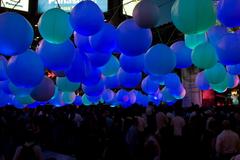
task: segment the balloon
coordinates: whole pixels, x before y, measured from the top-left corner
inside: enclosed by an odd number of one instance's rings
[[[99,32],[91,36],[89,40],[92,47],[94,49],[97,51],[102,52],[111,52],[116,48],[117,44],[117,32],[115,28],[112,24],[108,23],[105,23],[102,28]]]
[[[62,95],[63,102],[66,104],[72,104],[74,101],[76,97],[76,94],[73,92],[63,92]]]
[[[57,77],[56,80],[56,84],[59,90],[63,92],[73,92],[79,89],[80,87],[80,83],[75,83],[70,81],[65,77]]]
[[[137,98],[136,97],[136,90],[132,90],[128,93],[129,99],[129,103],[131,104],[135,104]]]
[[[226,68],[228,72],[229,73],[233,75],[237,75],[240,74],[240,64],[235,64],[237,65],[227,65]]]
[[[142,80],[141,87],[143,91],[147,94],[153,94],[158,90],[159,86],[159,84],[152,80],[151,79],[148,75],[147,77],[146,77]]]
[[[33,88],[29,88],[19,87],[15,86],[14,84],[10,82],[8,85],[9,88],[12,94],[14,94],[16,96],[26,96],[30,94],[32,92]]]
[[[2,107],[6,105],[10,102],[10,96],[2,91],[0,89],[0,98],[1,96],[0,101],[0,107]]]
[[[204,71],[204,75],[210,84],[218,84],[224,81],[225,78],[227,73],[225,68],[222,64],[218,63],[216,65],[211,68],[207,69]]]
[[[137,87],[139,83],[140,83],[142,78],[142,74],[141,72],[137,73],[130,73],[126,72],[122,69],[119,69],[118,76],[119,81],[122,87],[127,88],[133,88]]]
[[[196,86],[201,90],[209,90],[210,89],[210,85],[205,76],[203,71],[201,72],[199,72],[196,77],[195,82]]]
[[[150,28],[157,27],[158,23],[159,20],[161,15],[160,16],[160,11],[158,6],[157,3],[151,0],[142,0],[136,5],[133,11],[133,17],[136,22],[140,27],[145,28]]]
[[[98,84],[91,86],[87,86],[83,84],[82,85],[82,89],[84,93],[88,96],[95,96],[95,97],[100,95],[104,90],[104,82],[101,80]]]
[[[4,81],[8,79],[7,72],[7,65],[8,61],[7,60],[4,56],[0,56],[0,81]]]
[[[117,75],[115,75],[111,76],[103,77],[104,85],[105,83],[106,88],[111,89],[115,89],[120,87],[120,83]]]
[[[69,40],[66,41],[60,44],[52,44],[44,40],[42,40],[39,45],[36,52],[38,53],[41,58],[46,68],[53,70],[64,70],[68,68],[71,64],[73,60],[74,56],[74,51],[75,51],[73,43]]]
[[[115,75],[118,71],[120,67],[120,65],[118,59],[114,56],[112,55],[108,62],[103,66],[100,68],[101,71],[104,76],[110,76]]]
[[[73,30],[69,20],[70,15],[63,10],[59,8],[54,8],[47,11],[43,14],[41,16],[38,23],[38,28],[41,35],[45,40],[51,43],[57,44],[62,43],[71,37]]]
[[[9,80],[4,80],[6,81],[0,81],[0,90],[7,94],[13,94],[11,90],[10,89],[9,84],[10,84]]]
[[[145,69],[151,74],[158,75],[170,73],[175,67],[176,65],[176,57],[169,47],[163,44],[158,44],[153,46],[147,51],[147,52],[145,55],[145,63],[144,61]]]
[[[77,106],[81,106],[82,104],[82,97],[80,96],[76,96],[76,97],[73,103]]]
[[[222,64],[227,65],[232,65],[239,64],[240,62],[240,56],[239,52],[240,48],[239,42],[240,44],[240,35],[229,33],[222,38],[217,45],[217,52],[219,60]]]
[[[65,77],[65,72],[63,71],[53,71],[54,74],[58,77]]]
[[[7,12],[0,14],[0,53],[9,56],[20,54],[27,50],[33,41],[34,33],[33,29],[30,23],[21,15],[15,12]]]
[[[185,41],[185,44],[188,48],[193,49],[200,44],[205,42],[206,40],[205,33],[199,33],[201,34],[196,34],[186,35],[186,33],[184,37]]]
[[[100,100],[100,96],[88,96],[87,94],[87,99],[92,103],[95,105],[97,105],[98,104]]]
[[[220,26],[214,26],[210,28],[207,33],[207,37],[209,41],[213,46],[217,46],[218,43],[221,38],[228,34],[228,31],[226,27]]]
[[[91,47],[90,43],[89,38],[88,36],[84,36],[80,34],[79,34],[76,32],[74,32],[74,42],[77,47],[82,51],[85,52],[92,52],[95,50]]]
[[[168,103],[176,100],[170,93],[168,88],[165,87],[161,90],[162,94],[163,97],[162,98],[162,101]]]
[[[228,80],[227,75],[224,80],[222,82],[215,84],[210,84],[211,88],[215,91],[219,93],[222,93],[226,91],[228,86]]]
[[[165,79],[165,75],[149,75],[149,78],[153,81],[159,84],[160,85],[164,85],[165,81],[164,83]]]
[[[102,94],[101,96],[105,103],[110,103],[114,98],[115,94],[112,90],[108,89],[105,89]]]
[[[44,66],[40,58],[36,53],[31,50],[28,50],[23,53],[23,54],[11,57],[8,63],[7,70],[8,76],[12,83],[18,87],[32,88],[33,87],[37,86],[42,80],[44,76]]]
[[[117,101],[119,101],[122,105],[124,103],[128,103],[129,99],[128,92],[125,90],[121,89],[116,93],[116,97]]]
[[[20,102],[22,104],[30,104],[34,103],[34,99],[29,95],[24,95],[26,96],[16,96],[16,100]]]
[[[239,82],[239,77],[236,75],[232,75],[228,73],[227,76],[228,88],[234,88],[238,86]]]
[[[195,66],[202,69],[205,69],[213,67],[217,62],[217,54],[215,49],[210,43],[206,42],[199,45],[194,49],[193,48],[192,55],[192,61]]]
[[[49,103],[57,107],[65,106],[64,105],[64,103],[62,97],[62,92],[58,92],[57,95],[52,96],[55,97],[51,99],[50,98]]]
[[[179,88],[168,88],[168,89],[170,93],[174,98],[180,100],[178,99],[183,99],[185,96],[186,95],[186,91],[183,85],[181,84],[177,87]]]
[[[216,20],[216,15],[214,9],[212,0],[191,1],[187,0],[176,0],[172,7],[171,14],[172,20],[177,29],[186,34],[193,34],[200,33],[205,31],[210,27],[215,24]]]
[[[118,47],[121,52],[127,56],[136,56],[145,53],[152,43],[152,34],[150,29],[144,29],[139,27],[133,19],[127,19],[118,26]]]
[[[165,75],[165,86],[169,89],[175,89],[179,88],[180,84],[181,86],[181,81],[178,75],[174,73],[168,73],[170,74]]]
[[[101,79],[102,75],[99,69],[93,68],[92,69],[88,74],[87,76],[83,78],[82,82],[83,84],[88,86],[93,85],[94,85],[98,84]]]
[[[59,91],[57,86],[55,86],[54,94],[51,98],[51,100],[54,99],[59,95],[60,91]]]
[[[41,102],[50,100],[54,95],[55,90],[55,86],[53,80],[49,79],[51,78],[45,77],[44,78],[39,85],[34,88],[31,93],[31,96],[34,100],[39,101]]]
[[[76,5],[71,11],[70,16],[70,21],[72,26],[74,30],[80,34],[87,36],[89,36],[95,34],[100,31],[100,30],[104,24],[104,16],[101,10],[98,6],[98,5],[91,1],[82,1]]]
[[[90,62],[87,57],[84,53],[77,49],[75,53],[75,55],[71,65],[65,72],[66,77],[72,82],[78,83],[76,82],[82,82],[83,78],[87,77],[91,71],[92,69],[91,63]]]
[[[144,54],[137,56],[126,56],[123,54],[121,54],[120,59],[119,58],[121,68],[125,71],[131,73],[136,73],[141,72],[144,68]]]
[[[224,26],[231,27],[239,27],[240,25],[240,12],[239,14],[240,6],[240,2],[237,0],[220,0],[218,4],[217,11],[217,16],[220,21]]]
[[[111,58],[111,54],[110,52],[108,53],[104,52],[106,53],[97,52],[95,51],[91,53],[86,53],[86,54],[88,58],[91,63],[92,66],[97,67],[101,67],[105,65],[110,59]]]
[[[82,97],[82,99],[83,105],[88,106],[92,104],[88,99],[86,94],[85,93]]]
[[[191,54],[191,49],[187,48],[184,41],[178,41],[171,45],[171,47],[170,47],[173,52],[174,54],[175,52],[176,58],[176,68],[182,69],[180,68],[187,68],[191,66],[192,65]]]

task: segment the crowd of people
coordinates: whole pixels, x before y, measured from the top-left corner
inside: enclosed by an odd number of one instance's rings
[[[68,106],[57,108],[50,106],[39,107],[34,109],[25,108],[20,110],[10,106],[0,108],[0,160],[41,160],[45,159],[44,154],[45,149],[69,155],[81,160],[173,160],[177,159],[194,160],[240,160],[240,141],[239,137],[240,131],[240,108],[236,107],[211,107],[205,108],[197,106],[193,106],[189,108],[184,108],[177,106],[172,107],[162,106],[155,107],[150,105],[146,108],[138,106],[134,106],[127,108],[113,107],[101,105],[84,107]],[[50,159],[54,160],[54,156]]]

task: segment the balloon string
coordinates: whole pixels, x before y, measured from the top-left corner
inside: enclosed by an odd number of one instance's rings
[[[14,10],[17,5],[21,2],[21,0],[17,0],[19,1],[14,5],[12,9]]]
[[[57,5],[60,10],[61,8],[61,7],[58,1],[59,0],[56,0]]]
[[[161,35],[158,29],[156,30],[157,32],[158,37],[160,41],[161,44],[163,41]]]
[[[167,42],[168,45],[173,36],[176,30],[176,29],[175,27],[169,38]]]

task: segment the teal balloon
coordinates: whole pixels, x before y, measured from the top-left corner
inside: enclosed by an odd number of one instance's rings
[[[16,100],[20,102],[22,104],[26,105],[27,104],[31,104],[35,102],[35,101],[30,95],[26,95],[24,96],[16,96]]]
[[[145,69],[151,74],[156,75],[160,75],[169,73],[175,68],[176,64],[176,56],[170,48],[164,44],[159,44],[152,46],[147,52],[145,55],[145,63],[144,61]]]
[[[117,58],[118,57],[116,57],[113,55],[112,55],[108,62],[103,66],[100,68],[101,71],[104,76],[111,76],[115,75],[118,71],[120,67],[120,64]]]
[[[131,73],[137,73],[143,71],[144,67],[144,54],[136,56],[126,56],[123,54],[121,54],[120,59],[119,58],[121,68],[125,71]]]
[[[65,104],[71,104],[75,101],[76,95],[74,92],[63,92],[62,95],[62,99]]]
[[[228,86],[228,80],[227,75],[224,80],[222,82],[215,84],[210,84],[211,88],[215,91],[219,93],[223,93],[227,90]]]
[[[34,32],[32,27],[30,23],[21,15],[16,12],[6,12],[1,14],[0,15],[0,53],[7,56],[11,56],[20,54],[27,50],[31,45],[33,41],[34,36]]]
[[[142,78],[142,74],[141,72],[137,73],[130,73],[126,72],[122,69],[119,69],[118,76],[119,81],[121,86],[125,88],[133,88],[137,87],[140,83]]]
[[[38,23],[38,27],[40,35],[47,41],[51,43],[57,44],[62,43],[70,38],[72,34],[73,30],[73,29],[70,23],[69,18],[70,17],[68,13],[63,10],[59,8],[54,8],[47,11],[43,14],[41,16]]]
[[[200,33],[198,34],[191,34],[189,35],[185,34],[184,38],[185,40],[185,44],[188,48],[193,49],[200,44],[206,42],[206,38],[205,33]]]
[[[204,74],[203,70],[202,72],[199,72],[196,77],[195,81],[195,85],[201,90],[209,90],[210,89],[210,85]]]
[[[65,106],[64,105],[64,103],[62,99],[62,92],[59,91],[57,94],[57,95],[52,96],[55,97],[51,99],[50,98],[49,103],[57,107]]]
[[[10,82],[8,85],[9,88],[12,94],[16,96],[25,96],[30,95],[30,94],[33,89],[34,88],[30,88],[18,87],[14,85],[14,84]]]
[[[207,69],[212,67],[216,64],[218,60],[216,51],[215,49],[210,43],[206,42],[199,45],[195,48],[193,49],[192,54],[192,61],[195,66],[201,69]]]
[[[213,1],[211,0],[191,1],[193,0],[176,0],[172,7],[171,14],[172,20],[177,29],[186,34],[191,34],[200,33],[206,31],[210,27],[215,24],[216,20],[216,14],[214,10],[214,8]]]
[[[146,77],[142,80],[141,87],[143,91],[147,94],[152,94],[156,93],[156,92],[159,88],[159,84],[156,82],[152,80],[151,79],[148,75],[147,77]]]
[[[171,50],[175,53],[176,57],[176,68],[180,68],[179,69],[183,68],[187,68],[191,66],[192,65],[191,54],[192,50],[187,47],[186,46],[184,41],[178,41],[171,45]]]
[[[218,84],[222,82],[223,82],[227,75],[226,69],[225,68],[222,64],[218,63],[216,65],[211,68],[207,69],[204,71],[204,75],[209,83],[212,84]]]
[[[80,87],[80,83],[75,83],[70,81],[65,77],[57,77],[56,80],[56,85],[60,91],[65,92],[73,92],[79,89]]]
[[[114,76],[109,76],[103,77],[104,85],[107,87],[105,88],[112,89],[116,89],[120,87],[120,83],[117,75],[112,75]]]
[[[239,79],[238,75],[232,75],[228,73],[227,75],[228,87],[229,88],[233,88],[237,87],[239,83]]]
[[[45,67],[51,70],[64,70],[68,69],[72,62],[74,57],[75,52],[75,48],[73,44],[70,40],[67,40],[62,43],[58,44],[53,44],[48,42],[44,40],[42,40],[39,44],[39,45],[36,52],[41,58],[43,62]]]
[[[43,63],[41,59],[35,52],[31,50],[28,50],[23,53],[19,55],[11,57],[9,60],[7,68],[7,73],[9,78],[12,83],[18,87],[32,88],[36,86],[41,82],[44,77],[44,67]]]
[[[8,61],[7,60],[4,56],[0,56],[0,81],[4,81],[8,79],[7,72],[7,65]]]
[[[85,93],[82,97],[82,101],[83,105],[88,106],[90,106],[92,104],[88,99],[86,94]]]
[[[127,19],[120,24],[117,29],[118,31],[118,48],[121,52],[122,53],[127,56],[135,56],[140,55],[146,52],[151,45],[152,43],[152,33],[150,29],[146,29],[139,27],[133,19]]]
[[[51,100],[54,99],[56,99],[54,98],[58,96],[60,91],[59,91],[57,86],[55,86],[54,94],[51,99]]]
[[[101,95],[101,94],[104,90],[105,89],[103,80],[101,80],[98,84],[89,86],[87,86],[83,84],[82,85],[82,89],[83,91],[87,96],[91,96],[95,97]]]
[[[117,31],[115,27],[111,24],[109,23],[105,23],[102,28],[99,32],[91,36],[90,36],[89,40],[92,47],[94,49],[100,52],[113,52],[117,45]]]

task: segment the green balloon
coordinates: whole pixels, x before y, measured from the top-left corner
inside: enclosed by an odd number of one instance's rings
[[[25,96],[30,95],[31,91],[32,93],[33,88],[29,88],[19,87],[15,86],[11,81],[8,85],[9,88],[13,95],[14,94],[16,96]]]
[[[56,84],[59,90],[65,92],[73,92],[79,89],[80,87],[80,83],[75,83],[70,81],[65,77],[57,77],[56,80]]]
[[[202,34],[191,34],[189,35],[185,34],[185,44],[188,48],[193,49],[197,46],[205,42],[206,40],[205,33],[200,33]]]
[[[29,95],[25,95],[23,96],[16,96],[16,100],[20,102],[22,104],[31,104],[35,102],[35,100]]]
[[[61,9],[57,8],[53,8],[44,13],[40,18],[38,24],[39,31],[42,37],[47,41],[51,43],[58,44],[62,43],[71,37],[73,30],[70,23],[69,19],[70,15]]]
[[[118,71],[120,67],[120,64],[117,58],[113,55],[112,55],[108,62],[102,67],[99,69],[101,70],[103,75],[105,76],[109,76],[116,75],[116,74]]]
[[[210,84],[217,84],[223,82],[227,75],[226,69],[225,68],[222,64],[218,63],[216,65],[211,68],[205,70],[204,73],[204,74],[206,78]]]
[[[221,82],[217,84],[210,84],[211,88],[215,91],[219,93],[222,93],[226,91],[228,87],[228,80],[227,75],[224,80]]]
[[[207,69],[213,67],[217,62],[217,54],[215,49],[210,43],[206,42],[197,46],[192,52],[192,63],[197,67],[201,69]]]
[[[76,95],[74,92],[63,92],[62,95],[62,99],[65,104],[71,104],[75,101]]]
[[[214,6],[212,0],[176,0],[172,7],[171,12],[171,14],[172,20],[177,29],[186,34],[190,34],[201,33],[205,31],[210,27],[215,24],[216,20],[216,14],[214,10]]]
[[[92,104],[88,99],[86,94],[85,93],[82,97],[82,101],[83,105],[88,106],[90,106]]]

